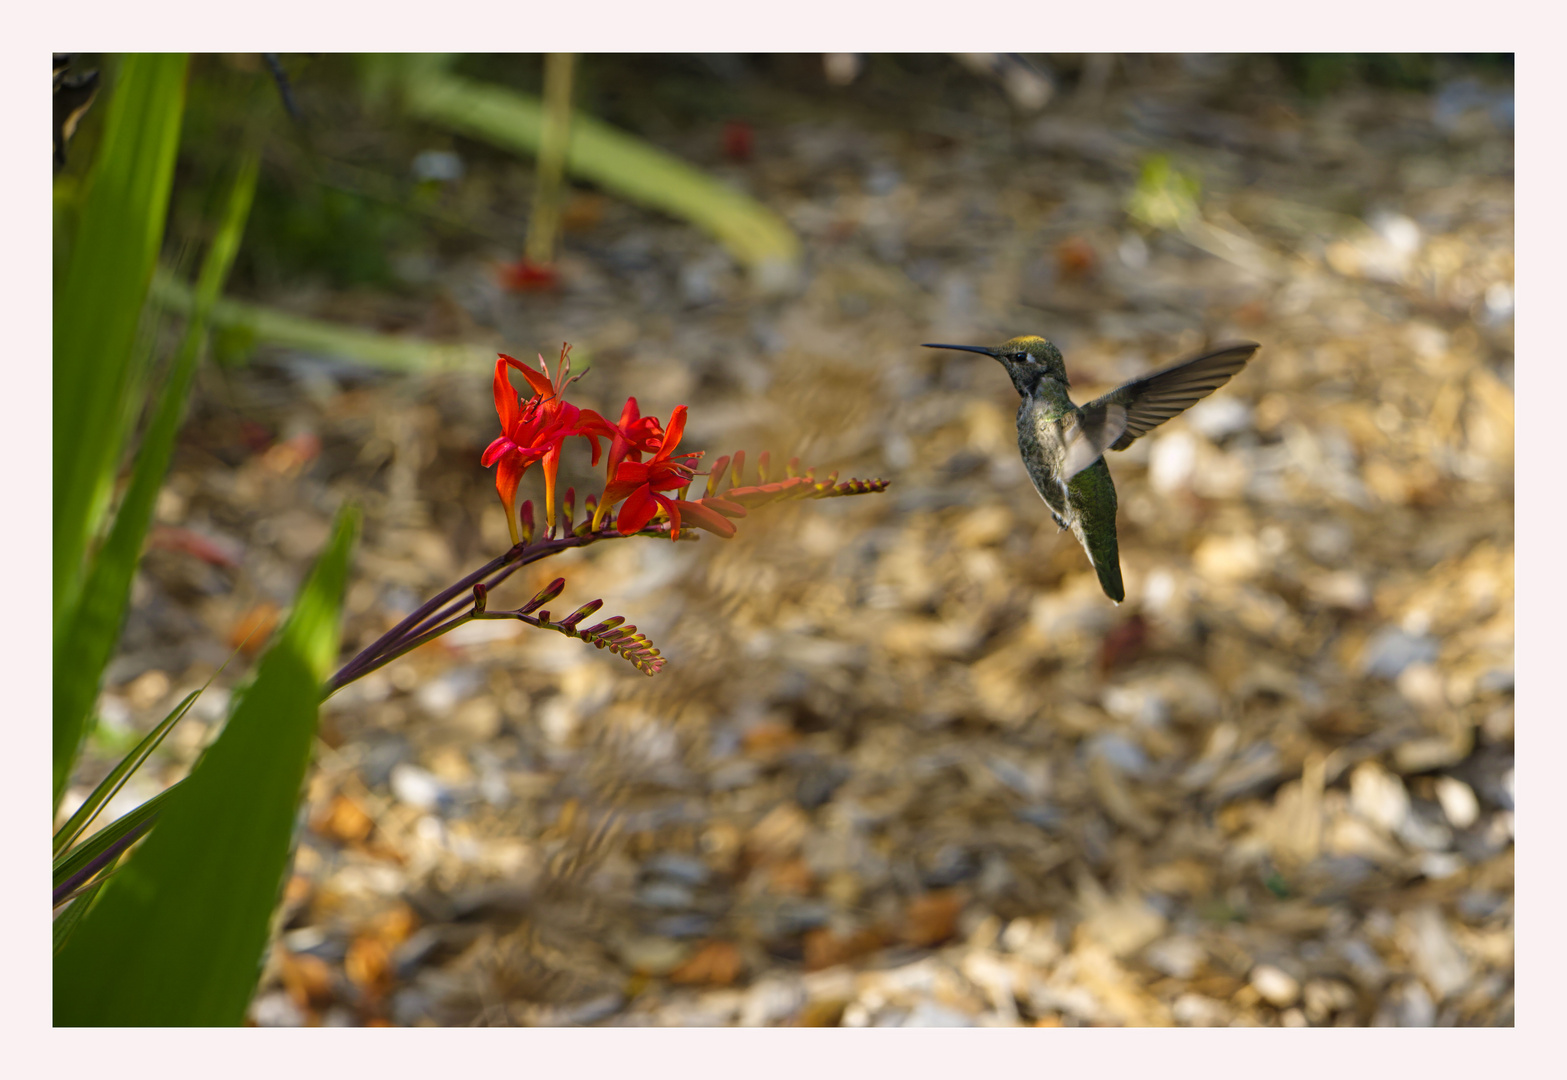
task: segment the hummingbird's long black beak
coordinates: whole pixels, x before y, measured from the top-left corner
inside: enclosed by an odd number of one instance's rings
[[[994,348],[966,345],[942,344],[934,344],[926,343],[922,347],[972,352],[995,357],[998,351]]]

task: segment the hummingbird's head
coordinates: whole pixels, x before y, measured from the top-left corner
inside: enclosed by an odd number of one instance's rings
[[[1040,336],[1026,335],[1013,338],[996,348],[988,347],[939,344],[925,345],[927,347],[975,352],[991,356],[1003,364],[1020,395],[1028,396],[1043,378],[1056,379],[1064,388],[1069,384],[1061,353],[1055,345]]]

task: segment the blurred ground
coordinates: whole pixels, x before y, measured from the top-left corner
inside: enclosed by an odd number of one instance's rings
[[[300,313],[551,356],[566,339],[593,365],[575,400],[613,414],[628,393],[657,415],[689,403],[688,447],[798,454],[810,465],[894,481],[887,494],[757,510],[733,541],[611,543],[536,566],[497,603],[565,575],[569,603],[599,597],[650,635],[670,662],[653,680],[608,655],[539,631],[450,635],[329,701],[281,930],[251,1013],[258,1024],[1511,1024],[1513,1020],[1512,112],[1510,83],[1439,68],[1426,89],[1384,89],[1355,78],[1310,95],[1263,58],[1127,59],[1099,69],[1060,59],[1056,97],[1032,114],[947,58],[872,59],[851,87],[828,86],[813,58],[641,59],[584,66],[589,108],[735,183],[784,214],[808,245],[807,284],[798,296],[759,301],[718,246],[684,225],[580,190],[570,205],[559,293],[507,293],[494,265],[520,255],[531,169],[460,139],[373,123],[299,74],[293,92],[344,161],[406,171],[417,153],[455,154],[462,173],[430,198],[483,229],[383,251],[393,279],[293,278],[258,237],[242,291]],[[506,547],[506,527],[479,453],[496,432],[487,369],[408,378],[263,349],[247,367],[207,369],[169,481],[82,785],[290,598],[344,498],[365,506],[366,527],[348,600],[345,658],[434,591]],[[1213,340],[1242,337],[1264,345],[1249,369],[1200,407],[1113,456],[1128,603],[1115,609],[1026,481],[1011,429],[1016,394],[992,361],[917,348],[920,341],[992,343],[1039,332],[1063,347],[1078,401]],[[132,801],[181,776],[224,710],[219,688],[174,733]],[[592,487],[585,453],[567,474]]]

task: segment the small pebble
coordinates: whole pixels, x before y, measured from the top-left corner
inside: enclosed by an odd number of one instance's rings
[[[806,1001],[805,989],[797,980],[774,977],[765,977],[754,985],[747,994],[741,1009],[739,1022],[743,1026],[751,1027],[772,1025],[787,1019],[802,1008]]]
[[[1434,1025],[1436,1018],[1436,1007],[1425,987],[1417,980],[1407,980],[1392,989],[1373,1018],[1373,1027],[1429,1027]]]
[[[1389,832],[1397,831],[1409,813],[1410,799],[1401,779],[1374,762],[1365,762],[1355,768],[1351,776],[1351,807],[1359,816]]]
[[[1355,994],[1353,988],[1338,979],[1309,979],[1302,990],[1306,1017],[1311,1023],[1320,1025],[1329,1021],[1336,1012],[1350,1009],[1355,1004]]]
[[[1171,1012],[1173,1018],[1179,1025],[1197,1027],[1212,1027],[1223,1026],[1229,1023],[1233,1015],[1232,1009],[1224,1002],[1193,992],[1187,992],[1180,995],[1173,1004]]]
[[[1156,969],[1174,978],[1186,979],[1191,977],[1205,958],[1206,952],[1195,939],[1182,935],[1175,935],[1156,942],[1146,948],[1143,954],[1145,960]]]
[[[287,992],[279,990],[259,995],[251,1004],[250,1015],[258,1027],[302,1027],[305,1021],[304,1016],[294,1003]]]
[[[390,774],[390,784],[393,794],[399,801],[422,810],[433,810],[440,804],[446,792],[446,786],[430,772],[420,767],[405,763],[401,763],[392,767]]]
[[[973,1018],[955,1009],[929,1001],[921,1001],[902,1019],[901,1026],[908,1027],[971,1027],[976,1025]]]
[[[1472,788],[1462,781],[1450,776],[1443,776],[1436,781],[1436,794],[1444,814],[1453,827],[1460,830],[1469,828],[1478,820],[1480,809],[1479,802]]]
[[[1270,964],[1258,964],[1251,972],[1250,983],[1266,1001],[1278,1008],[1285,1008],[1294,1004],[1300,996],[1300,985],[1297,980],[1279,968]]]

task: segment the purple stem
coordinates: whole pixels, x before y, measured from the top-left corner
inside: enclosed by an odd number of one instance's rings
[[[427,632],[460,612],[472,602],[470,596],[453,601],[440,611],[426,619],[410,632],[406,637],[410,638]],[[509,564],[498,571],[493,579],[485,583],[487,588],[492,590],[518,569],[537,559],[530,558]]]
[[[152,814],[110,845],[87,864],[53,890],[53,905],[58,906],[82,885],[114,860],[145,833],[157,819],[157,814]]]
[[[567,549],[579,547],[622,535],[611,525],[596,532],[539,539],[529,544],[518,545],[441,592],[408,616],[345,664],[325,685],[323,697],[327,697],[343,686],[367,673],[388,653],[399,650],[408,642],[427,636],[444,622],[470,605],[472,587],[494,574],[487,584],[491,590],[521,567]],[[666,526],[655,526],[644,533],[656,534]]]
[[[518,544],[507,552],[441,592],[410,614],[344,665],[328,682],[329,693],[352,679],[354,671],[409,634],[435,610],[461,593],[470,592],[473,585],[521,554],[526,546]]]

